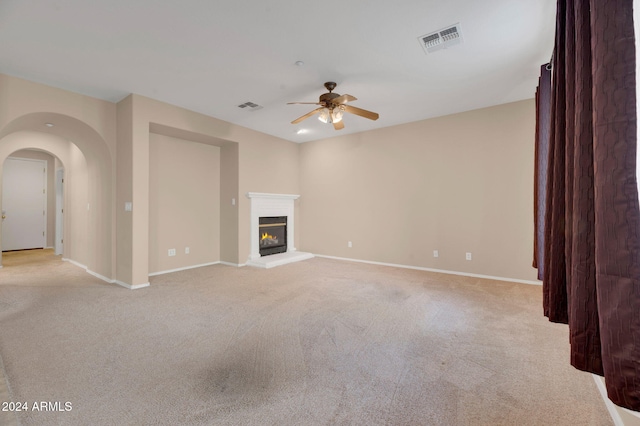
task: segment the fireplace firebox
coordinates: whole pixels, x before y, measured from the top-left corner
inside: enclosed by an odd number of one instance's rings
[[[281,216],[279,217],[259,217],[259,252],[261,256],[274,255],[272,254],[283,253],[287,251],[287,216]]]

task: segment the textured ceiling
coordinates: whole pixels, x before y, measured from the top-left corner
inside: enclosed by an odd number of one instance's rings
[[[159,1],[145,0],[4,0],[0,1],[0,72],[114,102],[133,92],[292,141],[302,142],[363,131],[534,97],[539,66],[549,60],[553,46],[555,0],[400,0],[396,2],[376,0],[325,0],[321,2],[281,0],[207,1],[203,0]],[[314,105],[285,105],[290,101],[316,101],[326,81],[338,82],[335,92],[358,97],[351,105],[380,113],[377,122],[346,114],[344,130],[337,131],[313,117],[293,126],[290,121],[313,109]],[[425,54],[417,37],[460,22],[464,43],[432,54]],[[264,107],[253,111],[236,107],[248,101]]]

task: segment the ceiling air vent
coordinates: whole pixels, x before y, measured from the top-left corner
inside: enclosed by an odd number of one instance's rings
[[[426,54],[427,53],[431,53],[462,43],[462,36],[459,23],[443,29],[419,37],[418,39]]]
[[[252,102],[246,102],[237,106],[242,109],[254,110],[252,111],[258,110],[263,108],[263,107],[259,105]]]

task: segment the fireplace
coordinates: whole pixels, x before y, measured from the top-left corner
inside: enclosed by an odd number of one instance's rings
[[[246,265],[263,268],[270,268],[312,258],[314,254],[296,251],[295,242],[294,201],[298,199],[300,195],[249,192],[245,195],[250,199],[250,253]],[[267,250],[271,255],[266,255],[263,248],[272,250]],[[286,224],[277,226],[267,226],[276,224]],[[261,238],[267,233],[265,240]],[[264,241],[270,238],[269,243]]]
[[[283,253],[287,251],[287,216],[277,216],[275,217],[259,217],[259,250],[260,256],[266,256],[279,253]]]

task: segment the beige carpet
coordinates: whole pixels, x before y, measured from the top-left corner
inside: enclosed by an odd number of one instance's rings
[[[471,425],[612,425],[591,376],[569,367],[567,327],[549,323],[541,314],[541,287],[445,275],[317,258],[268,270],[218,265],[151,278],[151,287],[133,291],[102,282],[49,253],[3,254],[4,269],[0,269],[0,351],[13,401],[72,403],[71,412],[18,412],[17,420],[23,425]],[[32,264],[28,256],[40,257]]]

